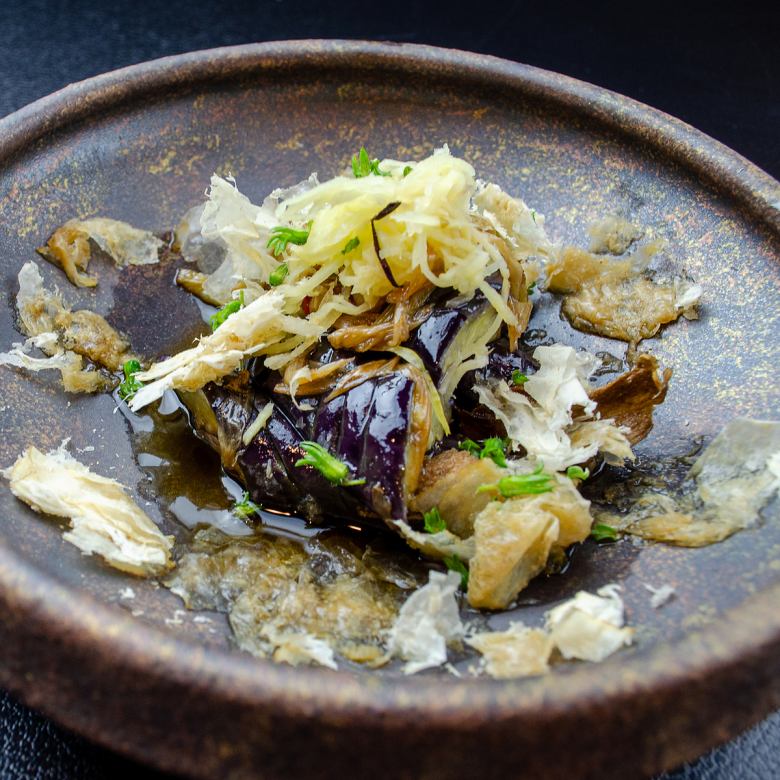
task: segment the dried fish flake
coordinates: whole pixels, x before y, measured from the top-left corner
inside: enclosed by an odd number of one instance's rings
[[[70,519],[70,528],[62,537],[86,554],[98,553],[111,567],[140,576],[157,575],[172,567],[171,552],[174,537],[164,535],[155,524],[135,503],[117,481],[95,474],[66,451],[64,445],[46,455],[32,445],[8,468],[0,472],[9,481],[11,492],[35,511]]]

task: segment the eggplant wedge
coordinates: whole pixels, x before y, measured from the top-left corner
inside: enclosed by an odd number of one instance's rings
[[[432,306],[431,313],[404,344],[418,355],[438,389],[444,404],[448,405],[456,387],[462,379],[464,363],[473,357],[488,354],[488,346],[498,335],[500,329],[492,306],[482,292],[477,292],[467,301],[458,302],[457,297],[449,292],[441,293],[429,302]],[[500,288],[501,279],[497,276],[491,282]]]
[[[493,436],[505,437],[506,432],[502,423],[496,419],[492,412],[481,405],[474,389],[476,385],[483,384],[490,380],[503,380],[511,384],[518,375],[527,377],[535,373],[538,366],[531,356],[531,350],[521,342],[517,352],[510,351],[507,340],[502,338],[492,344],[487,365],[483,368],[471,371],[464,375],[457,387],[452,400],[453,417],[461,434],[472,439],[483,439]]]
[[[406,371],[399,370],[369,379],[328,401],[311,398],[298,408],[290,397],[267,392],[265,382],[253,380],[246,371],[222,385],[210,384],[197,393],[180,393],[183,403],[189,408],[194,431],[220,454],[224,468],[242,483],[254,501],[274,509],[296,513],[315,522],[325,516],[346,519],[384,520],[405,519],[410,480],[407,466],[418,459],[415,452],[418,446],[415,427],[416,382]],[[336,486],[314,468],[295,464],[306,455],[300,444],[305,441],[315,441],[348,467],[351,475],[366,481],[361,485]],[[264,426],[245,441],[258,416],[271,399],[275,405]]]

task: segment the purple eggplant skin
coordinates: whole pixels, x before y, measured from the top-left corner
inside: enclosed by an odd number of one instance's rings
[[[297,409],[289,397],[270,394],[266,389],[279,379],[257,374],[242,387],[233,382],[221,386],[213,384],[203,388],[217,420],[219,436],[201,436],[221,453],[224,467],[241,481],[253,500],[268,507],[299,514],[310,520],[320,521],[327,518],[373,521],[406,518],[405,476],[414,400],[414,382],[405,372],[399,371],[368,380],[326,403],[310,398],[303,399],[303,403],[314,408]],[[345,487],[332,484],[313,467],[294,465],[305,454],[300,445],[303,440],[315,440],[348,466],[351,478],[365,478],[365,484]],[[269,399],[274,401],[273,411],[267,423],[246,447],[242,441],[243,434]]]
[[[246,380],[239,380],[230,382],[223,386],[219,386],[214,384],[206,385],[203,392],[209,402],[219,427],[219,438],[227,447],[227,451],[235,453],[238,449],[243,433],[250,421],[257,414],[253,408],[253,399]],[[226,456],[222,462],[228,462],[232,459]]]
[[[537,370],[538,365],[531,356],[532,350],[521,342],[516,352],[510,352],[506,338],[501,338],[492,345],[487,365],[483,368],[468,372],[460,381],[452,399],[452,409],[455,428],[462,436],[480,441],[493,436],[506,437],[506,432],[503,425],[488,409],[481,405],[474,389],[475,385],[497,380],[503,380],[513,385],[512,375],[517,371],[529,377]]]
[[[313,438],[350,467],[350,472],[357,478],[365,478],[366,484],[357,488],[363,502],[375,513],[384,519],[406,519],[406,497],[405,487],[406,465],[414,400],[415,382],[405,373],[400,371],[366,381],[342,395],[321,406],[317,414]]]
[[[507,338],[502,338],[493,343],[487,365],[483,368],[466,375],[459,384],[458,389],[468,386],[472,386],[476,382],[482,382],[503,379],[511,385],[513,381],[512,376],[516,370],[529,377],[538,370],[538,364],[532,356],[533,350],[520,341],[517,350],[513,352],[509,350]]]
[[[431,314],[419,327],[415,329],[403,346],[410,348],[418,354],[435,384],[440,382],[446,363],[447,352],[457,345],[458,336],[463,332],[463,328],[475,318],[484,315],[491,309],[491,305],[481,292],[477,292],[470,300],[453,307],[446,305],[455,295],[439,296],[434,300]]]
[[[237,459],[237,476],[256,503],[281,510],[295,512],[304,502],[306,494],[289,472],[295,461],[303,454],[299,446],[303,436],[280,407],[275,405],[273,412],[264,429],[259,432],[250,443],[239,452]]]

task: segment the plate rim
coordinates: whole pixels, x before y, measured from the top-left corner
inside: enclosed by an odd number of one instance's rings
[[[527,723],[532,719],[550,724],[590,706],[620,709],[644,698],[670,702],[704,670],[721,682],[708,686],[702,680],[696,695],[710,703],[726,681],[745,677],[752,666],[761,665],[764,690],[746,720],[758,720],[780,699],[780,614],[773,606],[780,602],[780,583],[748,598],[743,606],[674,642],[637,650],[610,661],[610,670],[620,669],[607,684],[585,666],[557,676],[510,681],[448,679],[445,684],[455,695],[468,693],[466,707],[438,706],[434,694],[442,690],[441,678],[377,678],[368,686],[348,672],[311,668],[293,668],[227,650],[209,649],[154,626],[142,624],[120,610],[56,579],[11,549],[0,534],[0,605],[18,617],[11,621],[32,636],[42,632],[83,653],[106,652],[124,672],[156,676],[174,684],[191,686],[197,678],[199,689],[236,706],[259,709],[280,708],[288,718],[309,718],[313,712],[346,719],[358,718],[378,728],[399,729],[422,712],[433,726],[455,732],[473,729],[476,721]],[[657,149],[729,197],[758,223],[780,236],[780,183],[739,154],[682,121],[617,93],[556,73],[486,55],[422,45],[338,40],[304,40],[250,44],[191,52],[132,65],[68,85],[0,120],[0,167],[14,154],[85,118],[181,84],[203,85],[266,70],[317,65],[391,68],[495,85],[556,102]],[[7,663],[0,664],[0,678],[5,686],[61,722],[116,749],[116,742],[109,732],[96,731],[57,707],[36,682],[10,674]],[[681,747],[683,758],[710,746],[718,739],[712,733],[694,746]]]

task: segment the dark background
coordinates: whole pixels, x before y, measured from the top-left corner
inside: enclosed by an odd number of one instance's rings
[[[433,44],[487,53],[564,73],[628,95],[682,119],[744,155],[775,177],[780,179],[780,104],[777,97],[780,72],[780,3],[680,3],[518,2],[386,2],[261,0],[230,2],[203,0],[137,0],[131,3],[100,3],[83,0],[0,0],[0,117],[71,82],[140,61],[191,50],[258,41],[315,37],[359,38]],[[161,777],[82,741],[0,693],[0,777],[81,780],[124,776]],[[761,780],[780,777],[780,712],[740,739],[669,776],[675,780],[718,780],[734,778]]]

